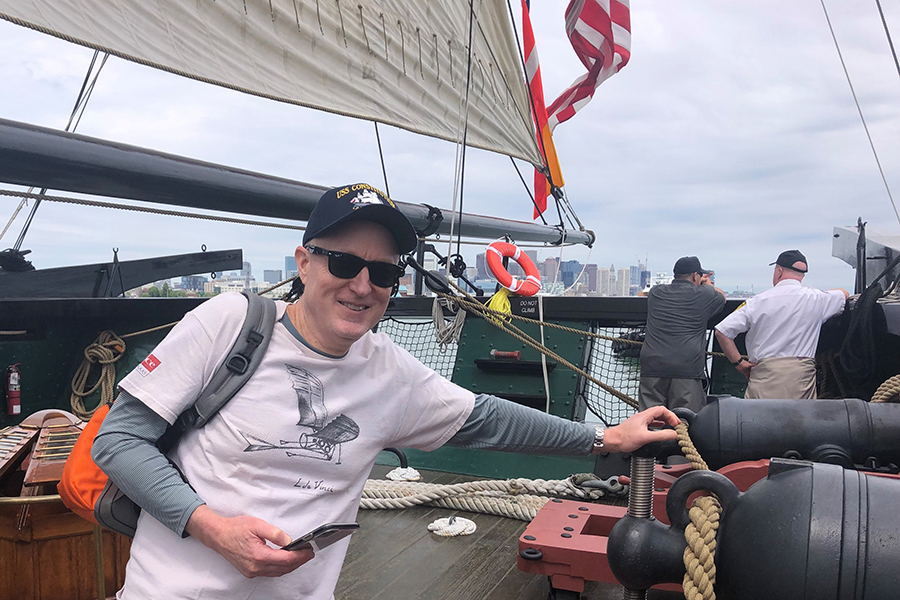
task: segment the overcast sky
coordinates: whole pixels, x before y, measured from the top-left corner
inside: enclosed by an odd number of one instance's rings
[[[784,249],[799,248],[809,257],[811,286],[853,288],[853,269],[831,256],[832,226],[854,224],[859,216],[887,234],[900,232],[837,55],[819,0],[732,2],[712,1],[632,0],[632,57],[628,66],[601,86],[590,104],[554,132],[570,199],[580,218],[599,238],[593,249],[565,248],[561,257],[624,268],[648,257],[651,271],[669,271],[678,256],[697,254],[705,267],[715,269],[720,287],[762,290],[771,285],[771,262]],[[325,185],[367,181],[381,187],[383,178],[372,124],[248,96],[110,58],[77,132],[222,164]],[[113,246],[122,260],[211,249],[242,248],[259,280],[263,269],[283,269],[283,257],[297,245],[300,236],[293,232],[43,203],[23,245],[37,268],[110,260]],[[57,128],[64,127],[93,51],[0,21],[0,117]],[[890,187],[900,197],[900,82],[874,1],[828,1],[827,8]],[[381,126],[391,196],[399,200],[451,207],[455,146]],[[532,207],[508,158],[477,150],[468,150],[464,210],[529,221]],[[532,11],[548,102],[584,71],[564,34],[565,1],[532,0]],[[900,45],[900,1],[882,2],[896,45]],[[6,223],[19,201],[0,196],[0,230]],[[24,210],[0,244],[1,249],[12,245],[24,222]],[[476,249],[465,251],[472,266]],[[540,258],[561,252],[547,249]]]

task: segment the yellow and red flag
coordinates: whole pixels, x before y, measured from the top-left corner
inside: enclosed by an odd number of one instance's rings
[[[560,187],[564,184],[550,128],[548,124],[548,115],[544,99],[539,59],[535,44],[533,29],[531,24],[528,0],[522,0],[523,13],[522,18],[525,70],[532,100],[533,117],[536,127],[539,145],[548,167],[553,185]],[[535,205],[533,218],[537,219],[547,208],[547,197],[550,192],[551,184],[543,173],[536,169],[534,177],[534,187]]]

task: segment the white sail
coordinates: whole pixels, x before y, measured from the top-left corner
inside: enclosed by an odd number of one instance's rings
[[[256,95],[389,124],[426,135],[457,142],[461,130],[460,111],[466,88],[469,29],[469,4],[468,0],[127,0],[0,0],[0,18],[143,64]],[[542,164],[534,137],[527,92],[505,0],[475,0],[467,144]]]

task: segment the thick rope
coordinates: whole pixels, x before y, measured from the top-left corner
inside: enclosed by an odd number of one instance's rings
[[[621,494],[625,488],[605,481],[605,489],[580,487],[579,483],[587,479],[597,479],[592,476],[574,475],[565,480],[519,479],[478,481],[449,485],[415,482],[399,482],[379,480],[367,480],[359,508],[366,509],[397,509],[420,505],[425,505],[507,517],[530,522],[540,509],[550,500],[550,496],[566,497],[582,500],[598,500],[609,495]]]
[[[695,500],[689,512],[691,523],[685,528],[685,536],[687,543],[683,556],[686,572],[683,582],[683,590],[686,600],[715,600],[716,569],[715,564],[716,534],[718,529],[721,509],[718,499],[712,496],[705,496]]]
[[[477,527],[473,521],[461,517],[451,516],[452,517],[438,519],[428,525],[428,530],[441,537],[452,537],[472,534],[476,531]]]
[[[112,402],[114,398],[115,384],[115,364],[121,357],[125,349],[125,342],[112,331],[107,330],[100,333],[97,339],[84,350],[84,359],[75,374],[71,383],[71,393],[70,401],[72,412],[82,420],[87,421],[101,407]],[[83,400],[99,388],[101,389],[101,400],[94,409],[87,409]],[[86,388],[95,364],[100,364],[100,374],[93,386],[88,391]]]
[[[683,580],[683,590],[686,600],[715,600],[714,586],[716,581],[715,557],[716,539],[722,508],[716,496],[704,496],[695,500],[689,510],[690,522],[685,529],[686,546],[683,557],[686,573]],[[708,465],[700,455],[689,436],[687,424],[683,420],[676,428],[679,446],[695,470],[709,470]]]
[[[675,427],[677,434],[677,438],[679,446],[683,454],[690,462],[694,470],[710,470],[707,464],[700,455],[689,436],[687,424],[683,421]]]
[[[900,402],[900,375],[895,375],[882,383],[873,395],[871,401],[876,403],[895,402]]]

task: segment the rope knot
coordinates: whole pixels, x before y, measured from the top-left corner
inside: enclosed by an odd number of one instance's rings
[[[109,329],[100,333],[95,341],[88,345],[84,351],[84,359],[75,374],[71,383],[71,394],[70,401],[74,414],[86,422],[100,406],[112,403],[115,384],[115,364],[123,355],[126,345],[122,338]],[[94,409],[87,409],[84,403],[84,399],[94,393],[99,387],[101,391],[101,400]],[[91,376],[94,365],[100,365],[100,373],[95,383],[88,390],[88,382]]]

